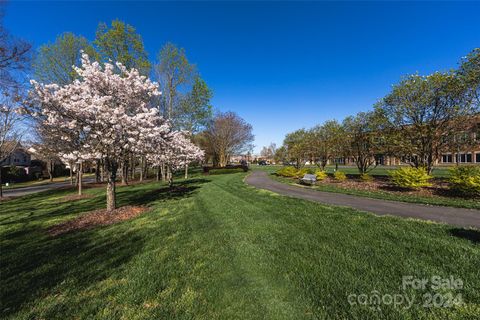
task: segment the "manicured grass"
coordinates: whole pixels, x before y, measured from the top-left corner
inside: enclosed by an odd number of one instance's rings
[[[475,318],[480,315],[480,251],[478,231],[391,217],[380,217],[346,208],[338,208],[281,196],[249,187],[243,183],[244,173],[193,178],[182,182],[182,188],[172,193],[160,182],[118,188],[120,205],[147,205],[151,210],[133,220],[50,238],[44,230],[48,227],[105,205],[103,189],[86,190],[96,197],[73,202],[59,203],[58,198],[74,191],[51,191],[1,203],[1,289],[0,308],[2,318],[31,319],[68,319],[72,318],[119,319],[363,319]],[[423,308],[421,294],[437,292],[428,287],[424,290],[402,289],[402,275],[420,278],[435,276],[462,278],[464,290],[443,292],[461,293],[465,306],[450,308]],[[406,294],[417,298],[410,309],[381,304],[380,310],[362,305],[349,305],[348,294],[370,294],[376,290],[380,294]]]

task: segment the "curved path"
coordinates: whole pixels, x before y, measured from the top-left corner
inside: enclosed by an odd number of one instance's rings
[[[11,189],[4,189],[2,194],[6,197],[18,197],[30,194],[58,188],[69,186],[71,186],[70,181],[62,181],[58,182],[55,182],[37,185],[22,187]],[[96,182],[93,177],[87,177],[82,180],[84,184]]]
[[[393,215],[408,218],[413,218],[432,221],[449,224],[462,227],[474,227],[480,229],[480,210],[425,205],[393,201],[368,198],[329,192],[325,192],[289,185],[275,181],[268,177],[267,173],[263,171],[253,171],[245,180],[248,184],[259,188],[268,190],[283,195],[290,196],[317,202],[334,205],[346,206],[380,215]]]

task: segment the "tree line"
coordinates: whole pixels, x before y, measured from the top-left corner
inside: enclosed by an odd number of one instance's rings
[[[119,20],[113,20],[110,25],[99,23],[93,42],[82,36],[67,32],[58,36],[53,43],[43,44],[35,53],[29,44],[18,40],[2,43],[0,53],[10,57],[10,65],[0,63],[2,82],[2,92],[14,92],[4,82],[14,83],[12,73],[17,73],[20,64],[33,78],[33,91],[26,81],[16,81],[15,97],[9,100],[10,109],[5,109],[3,102],[0,114],[3,119],[14,119],[16,123],[24,119],[17,110],[26,111],[29,127],[34,130],[31,152],[47,163],[47,168],[52,178],[53,163],[58,160],[68,164],[72,172],[76,171],[78,183],[83,158],[89,158],[75,153],[75,148],[64,143],[68,136],[49,121],[53,121],[46,112],[54,94],[58,95],[60,91],[79,90],[79,83],[91,88],[83,92],[93,92],[103,86],[103,96],[118,99],[116,103],[106,103],[110,109],[98,109],[89,116],[100,119],[102,112],[114,119],[114,112],[120,112],[119,106],[125,106],[121,113],[125,116],[135,116],[143,112],[143,108],[154,109],[163,120],[151,120],[159,127],[167,125],[170,131],[180,133],[179,144],[202,146],[206,158],[215,164],[225,166],[230,154],[248,147],[253,139],[251,126],[233,112],[214,112],[211,103],[213,92],[201,77],[196,65],[190,62],[186,55],[185,50],[171,43],[166,43],[157,54],[155,63],[149,60],[141,35],[136,32],[135,28]],[[125,148],[120,158],[115,156],[122,183],[127,183],[139,170],[141,180],[146,176],[149,167],[157,167],[157,177],[163,180],[171,180],[173,167],[169,162],[135,148]],[[131,92],[133,81],[144,82],[151,79],[153,83],[158,84],[158,88],[145,91],[143,98],[131,93],[138,101],[130,100],[118,90],[123,85],[126,92]],[[118,168],[110,167],[105,157],[90,157],[89,162],[95,166],[96,180],[101,181]],[[69,116],[73,119],[77,116],[77,131],[69,142],[81,146],[84,138],[93,136],[83,131],[88,121],[79,114]],[[130,85],[117,83],[118,87],[112,88],[91,78],[86,70],[95,71],[99,77],[115,83],[115,76],[132,77]],[[17,127],[9,120],[9,126],[2,125],[1,141],[20,141]],[[49,108],[64,116],[65,104],[81,103],[56,96],[56,105]],[[0,146],[1,154],[0,160],[6,159],[14,149]],[[96,102],[84,100],[82,113],[87,113],[87,106],[92,106]],[[189,161],[184,159],[182,165],[187,178]],[[169,152],[164,148],[155,150],[157,154],[163,153],[164,159]],[[50,100],[46,101],[47,93],[51,94]],[[134,107],[138,103],[143,103],[142,107]],[[161,94],[151,93],[158,89]],[[15,39],[9,34],[7,38]],[[138,74],[135,78],[131,72]],[[112,143],[120,143],[114,139]]]
[[[461,60],[457,69],[446,72],[438,72],[425,76],[414,74],[403,77],[384,98],[375,104],[372,111],[360,112],[341,121],[329,120],[310,129],[299,129],[286,135],[282,146],[275,151],[275,161],[295,163],[297,167],[301,167],[308,161],[324,169],[328,162],[343,158],[351,158],[361,174],[366,173],[378,165],[377,156],[381,155],[394,157],[416,168],[424,168],[430,173],[434,165],[440,158],[443,152],[463,150],[480,146],[480,130],[478,123],[480,108],[480,48],[476,48]]]

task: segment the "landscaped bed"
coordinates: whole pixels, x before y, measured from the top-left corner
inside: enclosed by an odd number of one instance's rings
[[[322,181],[318,181],[311,187],[320,191],[333,192],[362,196],[381,199],[399,201],[437,205],[480,209],[480,199],[475,197],[468,197],[462,196],[450,189],[448,181],[444,178],[436,178],[431,181],[432,186],[415,189],[410,189],[400,188],[393,185],[387,176],[372,176],[372,181],[365,181],[361,179],[359,175],[348,174],[346,181],[336,181],[331,174]],[[292,184],[299,184],[299,178],[294,178],[282,177],[272,172],[270,176],[274,179],[281,182]]]

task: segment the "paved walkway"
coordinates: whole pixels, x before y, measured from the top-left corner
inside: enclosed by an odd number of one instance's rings
[[[317,202],[334,205],[346,206],[380,215],[393,215],[408,218],[413,218],[432,221],[449,224],[462,227],[474,227],[480,229],[480,210],[425,205],[376,199],[355,196],[328,192],[323,192],[306,188],[298,187],[275,181],[268,177],[267,173],[263,171],[253,171],[246,179],[247,183],[258,188],[265,189],[283,195],[295,197]]]
[[[53,189],[59,188],[67,186],[71,186],[70,181],[64,181],[60,182],[55,182],[44,184],[25,187],[3,190],[3,195],[6,197],[17,197],[48,190]],[[95,182],[93,177],[87,177],[82,180],[84,184]]]

